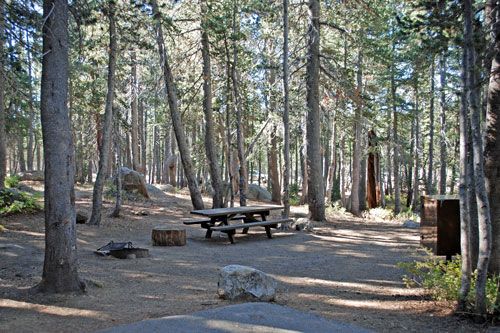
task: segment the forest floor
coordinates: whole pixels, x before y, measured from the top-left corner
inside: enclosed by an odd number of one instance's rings
[[[274,239],[268,239],[264,231],[252,228],[248,235],[236,235],[236,245],[231,245],[227,239],[215,233],[212,239],[204,239],[204,230],[197,226],[187,226],[187,245],[178,247],[157,247],[151,245],[151,229],[159,225],[181,226],[184,219],[190,218],[191,203],[186,192],[180,191],[174,194],[157,195],[151,202],[127,202],[122,206],[122,218],[108,218],[115,204],[105,200],[102,228],[81,224],[77,225],[79,276],[88,286],[85,294],[50,295],[33,293],[31,288],[40,282],[44,256],[44,213],[1,217],[0,223],[6,228],[0,234],[0,332],[86,332],[154,318],[189,313],[239,303],[218,299],[217,286],[219,270],[228,264],[239,264],[256,268],[273,276],[279,283],[276,304],[307,312],[333,320],[351,323],[380,332],[390,331],[397,332],[465,332],[487,330],[453,314],[451,305],[429,300],[420,289],[407,289],[402,281],[405,271],[397,266],[398,262],[409,262],[414,259],[412,250],[419,246],[418,229],[403,228],[401,222],[383,222],[333,215],[328,215],[328,222],[316,224],[313,232],[299,231],[273,231]],[[150,257],[124,260],[96,255],[93,251],[112,240],[118,242],[131,241],[136,246],[150,249]],[[91,187],[79,187],[77,193],[76,209],[91,212]],[[306,213],[306,207],[292,207],[292,216],[303,217]],[[138,216],[133,213],[146,209],[150,215]]]

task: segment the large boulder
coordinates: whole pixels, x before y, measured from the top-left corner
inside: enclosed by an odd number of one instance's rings
[[[20,181],[44,181],[44,171],[42,170],[32,170],[30,171],[20,172],[16,174],[18,177]]]
[[[164,184],[159,187],[160,190],[166,192],[175,192],[175,187],[170,184]]]
[[[268,202],[272,202],[272,197],[270,193],[266,190],[256,184],[250,184],[249,183],[248,188],[247,198],[250,199]]]
[[[166,199],[167,197],[165,193],[162,190],[155,186],[150,184],[146,184],[146,187],[148,192],[150,196],[156,199]]]
[[[150,197],[145,183],[143,178],[141,174],[136,171],[130,169],[122,166],[120,174],[122,181],[122,189],[133,194],[139,193],[146,198],[150,200]]]
[[[218,284],[218,296],[223,299],[234,300],[257,301],[273,301],[276,295],[276,291],[277,281],[273,278],[261,271],[250,267],[238,265],[230,265],[221,269]]]

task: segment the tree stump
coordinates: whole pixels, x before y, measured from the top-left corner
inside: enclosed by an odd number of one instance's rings
[[[186,232],[185,228],[178,227],[159,226],[152,228],[152,241],[154,246],[182,246],[186,244]]]

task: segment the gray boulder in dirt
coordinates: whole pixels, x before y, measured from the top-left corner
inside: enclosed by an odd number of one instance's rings
[[[247,198],[249,199],[270,202],[272,201],[272,197],[270,193],[266,190],[256,184],[250,184],[248,185],[248,189]]]
[[[83,211],[76,211],[76,223],[79,224],[85,224],[87,221],[89,217],[87,212]]]
[[[162,191],[167,192],[175,192],[175,187],[170,184],[164,184],[166,185],[162,185],[158,188]]]
[[[138,193],[145,197],[145,198],[150,199],[150,197],[145,183],[143,178],[141,174],[136,171],[130,169],[122,166],[120,174],[122,179],[122,189],[126,191],[134,194]]]
[[[290,228],[294,230],[301,231],[299,230],[313,231],[314,229],[313,222],[310,220],[306,218],[299,218],[290,223]]]
[[[411,221],[406,221],[404,222],[402,227],[407,228],[416,229],[420,228],[420,224],[419,222]]]
[[[16,174],[19,178],[20,181],[44,181],[44,171],[42,170],[30,170],[32,171],[28,171],[20,172]]]
[[[146,182],[146,187],[148,192],[150,196],[156,199],[163,199],[167,198],[166,194],[159,188],[154,185],[148,184]]]
[[[230,265],[222,268],[219,275],[218,288],[218,294],[220,298],[230,300],[263,301],[270,301],[274,300],[276,293],[277,281],[273,278],[265,273],[256,269],[250,267],[239,265]]]

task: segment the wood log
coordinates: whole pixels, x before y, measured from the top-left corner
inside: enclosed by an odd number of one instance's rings
[[[152,241],[154,246],[182,246],[186,244],[186,232],[185,228],[177,227],[161,226],[157,226],[152,229]]]

